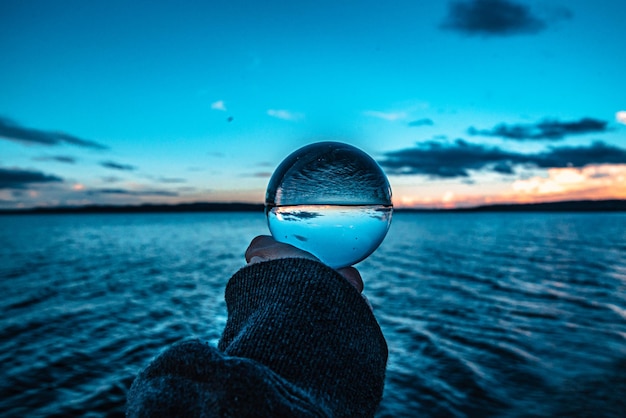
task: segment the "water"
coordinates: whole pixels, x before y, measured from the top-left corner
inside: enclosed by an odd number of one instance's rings
[[[274,207],[267,214],[269,228],[274,238],[281,242],[288,243],[311,253],[328,265],[334,268],[346,267],[360,262],[373,252],[381,243],[385,237],[391,223],[392,207],[380,205],[350,206],[328,205],[298,205]]]
[[[386,239],[373,255],[357,265],[365,281],[365,293],[373,305],[390,350],[384,398],[377,417],[536,417],[569,416],[624,417],[626,385],[626,214],[396,214]],[[225,323],[224,287],[229,277],[244,264],[243,253],[251,238],[268,230],[264,214],[198,214],[0,216],[0,351],[0,416],[122,416],[127,391],[136,373],[166,346],[184,338],[197,337],[215,344]]]

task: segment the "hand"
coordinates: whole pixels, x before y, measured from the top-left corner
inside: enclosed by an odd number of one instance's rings
[[[303,258],[316,261],[320,261],[317,257],[307,252],[288,244],[278,242],[271,237],[262,235],[254,238],[251,242],[245,253],[245,257],[248,265],[271,260],[286,258]],[[337,270],[344,278],[356,288],[360,294],[363,290],[363,282],[359,272],[353,267],[345,267]]]

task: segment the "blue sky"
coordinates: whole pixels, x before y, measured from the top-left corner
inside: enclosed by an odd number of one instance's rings
[[[539,201],[584,198],[626,198],[626,57],[623,1],[579,1],[466,0],[454,1],[273,1],[261,2],[35,1],[1,0],[0,13],[0,207],[62,206],[96,203],[119,204],[150,202],[237,201],[262,203],[270,174],[285,156],[301,146],[320,140],[336,140],[351,143],[372,155],[388,173],[396,206],[459,206],[498,202]]]

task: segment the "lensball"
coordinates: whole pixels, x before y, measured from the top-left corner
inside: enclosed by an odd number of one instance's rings
[[[393,208],[391,198],[392,192],[387,178],[380,166],[367,154],[354,146],[337,142],[321,142],[308,145],[293,152],[277,167],[268,184],[265,201],[265,211],[270,232],[277,241],[290,244],[314,255],[333,269],[353,265],[363,260],[376,250],[385,238],[391,223]]]

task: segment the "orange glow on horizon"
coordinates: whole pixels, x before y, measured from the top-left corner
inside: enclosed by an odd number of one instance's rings
[[[547,176],[536,176],[526,179],[513,181],[508,188],[486,194],[480,194],[480,185],[476,185],[471,189],[478,189],[475,193],[468,189],[465,193],[453,192],[445,189],[438,197],[418,197],[405,194],[394,199],[394,205],[399,208],[444,208],[467,207],[496,204],[509,204],[540,203],[556,201],[581,200],[626,199],[626,165],[622,164],[610,165],[603,165],[592,165],[581,168],[559,168],[547,169]]]

